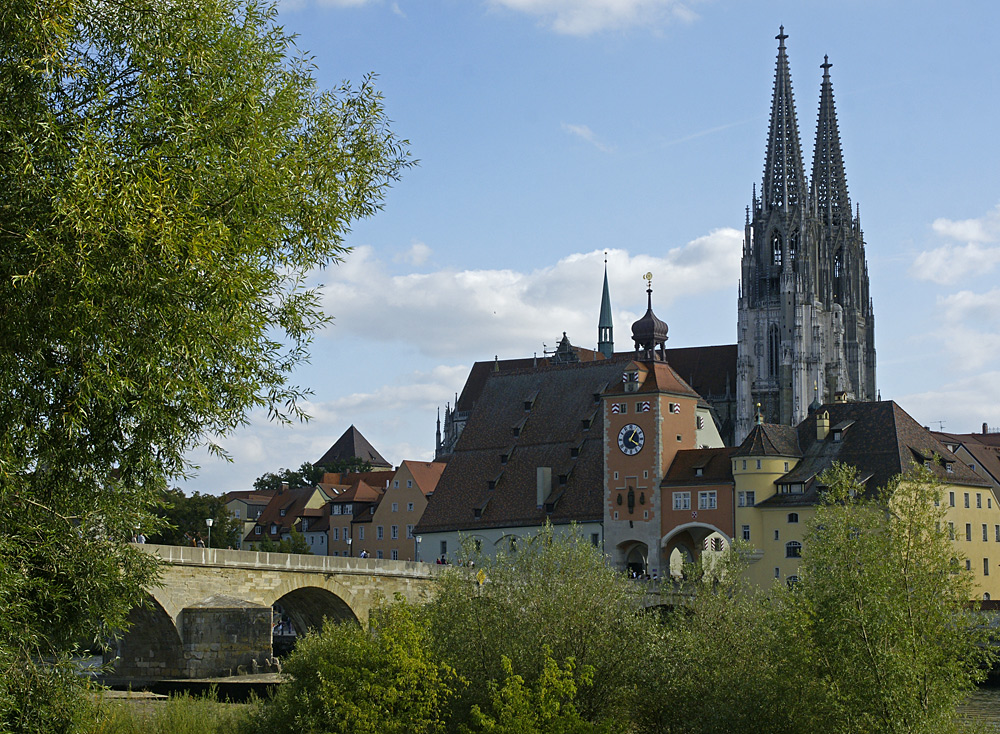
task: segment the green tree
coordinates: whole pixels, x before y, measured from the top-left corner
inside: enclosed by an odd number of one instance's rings
[[[212,517],[213,523],[211,536],[212,546],[224,548],[232,544],[242,528],[242,523],[228,512],[224,497],[196,492],[188,496],[179,487],[165,490],[160,503],[153,513],[163,521],[158,529],[146,534],[147,542],[171,545],[191,545],[193,538],[200,536],[207,544],[209,539],[205,520]]]
[[[257,478],[254,483],[254,489],[258,491],[277,491],[281,489],[283,483],[287,482],[290,489],[295,489],[316,486],[322,479],[325,469],[321,466],[315,466],[305,461],[296,472],[282,467],[277,473],[269,472]]]
[[[661,611],[660,621],[641,656],[644,660],[637,683],[644,696],[633,712],[636,731],[652,734],[709,734],[713,732],[759,731],[774,734],[803,731],[801,715],[810,710],[811,682],[794,669],[787,652],[795,644],[785,635],[789,593],[783,585],[765,591],[750,584],[745,573],[747,564],[744,548],[738,545],[718,558],[703,557],[684,568],[685,584],[674,589],[674,606]]]
[[[597,723],[625,718],[634,699],[636,670],[641,663],[639,654],[651,620],[640,610],[640,593],[631,581],[608,567],[601,552],[577,532],[557,533],[549,526],[531,540],[522,538],[515,552],[488,557],[473,553],[475,569],[455,565],[442,576],[437,597],[426,607],[435,653],[470,683],[455,702],[456,715],[464,718],[475,704],[485,711],[490,707],[490,684],[499,685],[508,677],[502,659],[508,659],[512,672],[522,678],[530,689],[535,687],[545,671],[546,659],[540,652],[547,646],[555,663],[563,667],[571,658],[581,670],[593,670],[593,684],[577,705],[584,720]]]
[[[472,726],[462,728],[466,733],[479,732],[494,734],[596,734],[608,732],[627,731],[627,722],[605,722],[599,725],[583,720],[575,701],[593,684],[593,671],[589,669],[577,672],[573,660],[569,659],[562,668],[553,660],[549,648],[543,648],[543,670],[534,687],[527,686],[523,677],[514,673],[509,659],[503,656],[501,660],[504,677],[503,682],[490,684],[490,704],[486,712],[475,704],[471,711]]]
[[[155,524],[151,510],[159,488],[190,469],[185,458],[192,447],[207,443],[244,423],[250,410],[263,408],[276,420],[296,419],[303,390],[287,381],[291,370],[306,357],[311,335],[327,321],[304,274],[341,259],[349,222],[376,212],[389,185],[409,162],[403,143],[392,135],[371,80],[331,92],[317,91],[309,62],[276,22],[276,9],[257,0],[207,0],[173,3],[156,0],[10,0],[0,6],[0,318],[0,517],[4,530],[0,545],[0,728],[20,729],[9,694],[28,680],[33,662],[121,624],[155,574],[153,559],[125,544],[135,531]]]
[[[269,537],[264,539],[260,544],[258,549],[262,552],[279,553],[312,554],[312,549],[306,541],[303,533],[292,529],[288,538],[284,538],[277,542],[273,541]]]
[[[270,734],[328,733],[333,734],[428,734],[446,731],[446,705],[455,682],[453,673],[430,656],[426,642],[426,630],[407,603],[398,600],[376,609],[367,630],[358,625],[326,622],[320,632],[303,636],[283,667],[287,679],[264,708],[253,730]]]
[[[800,581],[792,595],[794,635],[800,654],[800,672],[823,688],[822,730],[833,732],[934,732],[950,730],[955,722],[955,708],[980,678],[991,658],[988,629],[968,603],[973,597],[972,577],[958,561],[958,553],[942,526],[946,510],[940,506],[941,487],[930,472],[918,466],[874,496],[867,495],[853,467],[836,465],[819,479],[828,489],[825,505],[817,512],[804,545]]]

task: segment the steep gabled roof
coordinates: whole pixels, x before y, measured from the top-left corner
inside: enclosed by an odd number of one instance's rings
[[[538,525],[548,519],[554,523],[601,521],[603,514],[603,436],[600,394],[608,385],[620,385],[625,358],[491,373],[483,385],[477,403],[421,519],[417,531],[424,532]],[[537,506],[537,468],[551,470],[551,484],[545,487],[543,507]]]
[[[353,423],[345,432],[324,454],[314,465],[319,466],[331,466],[337,462],[352,459],[359,459],[370,463],[373,468],[388,468],[392,467],[356,428]]]
[[[733,484],[733,479],[731,459],[736,449],[729,447],[679,450],[661,482],[661,487],[682,486],[695,486],[701,484]]]
[[[403,463],[409,470],[417,486],[424,495],[429,495],[434,492],[443,472],[446,464],[442,462],[422,462],[406,460]]]
[[[796,427],[772,424],[756,424],[735,452],[733,456],[764,456],[787,457],[802,457],[802,452],[799,446],[798,435]]]
[[[804,492],[800,494],[777,494],[758,504],[764,506],[809,505],[819,502],[819,484],[815,478],[836,461],[856,467],[868,493],[887,486],[892,478],[909,471],[914,463],[923,462],[938,479],[949,484],[983,487],[990,484],[956,460],[951,453],[930,431],[920,425],[893,401],[876,402],[827,404],[812,414],[795,428],[804,457],[795,468],[777,482],[782,485],[803,483]],[[817,438],[816,421],[823,412],[828,413],[831,429],[824,439]],[[944,462],[935,461],[932,457],[946,457]]]
[[[318,489],[311,487],[285,490],[275,493],[254,524],[263,528],[262,535],[257,535],[252,529],[245,538],[246,542],[258,542],[265,537],[275,540],[280,540],[282,533],[290,531],[301,516],[311,498]],[[272,534],[271,529],[272,525],[276,526],[276,531]]]

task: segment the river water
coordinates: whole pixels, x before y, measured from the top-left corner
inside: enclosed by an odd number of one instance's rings
[[[1000,733],[1000,687],[983,687],[974,692],[965,704],[959,707],[959,711],[970,718],[987,726],[986,731]]]

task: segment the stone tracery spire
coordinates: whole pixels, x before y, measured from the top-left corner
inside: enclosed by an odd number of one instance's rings
[[[789,65],[784,42],[787,37],[781,25],[777,38],[779,45],[775,75],[771,114],[762,192],[763,198],[762,204],[765,211],[792,206],[803,203],[806,191],[800,141],[795,111]]]
[[[825,224],[835,226],[851,223],[851,204],[849,198],[832,86],[829,71],[831,65],[826,55],[822,64],[823,74],[811,180],[812,188],[812,199],[816,202],[818,214]]]

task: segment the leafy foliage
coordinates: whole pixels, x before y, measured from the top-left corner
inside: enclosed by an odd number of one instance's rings
[[[485,711],[490,706],[489,685],[506,679],[505,657],[513,674],[521,677],[529,687],[535,687],[545,672],[546,659],[538,653],[545,647],[559,666],[572,659],[580,670],[593,670],[593,684],[578,705],[583,720],[596,722],[612,720],[627,711],[635,691],[634,674],[640,664],[640,642],[650,621],[640,610],[635,586],[621,574],[609,568],[599,550],[575,531],[563,536],[548,526],[529,542],[523,542],[516,553],[485,557],[473,552],[476,574],[458,564],[443,575],[437,597],[426,607],[436,655],[450,664],[469,684],[456,701],[456,709],[463,718],[475,704]],[[481,572],[484,583],[480,585],[476,577]]]
[[[984,665],[991,660],[988,629],[967,604],[973,597],[972,576],[958,563],[956,550],[943,527],[944,509],[938,506],[942,489],[931,473],[921,466],[898,478],[876,497],[867,497],[852,466],[837,465],[819,478],[828,487],[827,504],[816,513],[804,551],[801,581],[791,596],[795,628],[791,632],[800,645],[802,672],[823,687],[823,705],[818,708],[827,731],[914,732],[943,731],[954,723],[955,707],[983,675]]]
[[[266,473],[255,480],[254,489],[258,491],[277,491],[281,489],[283,483],[287,482],[290,489],[295,489],[316,486],[322,479],[326,469],[321,466],[315,466],[305,461],[297,471],[282,468],[276,473]]]
[[[764,591],[747,582],[744,549],[740,546],[711,561],[704,555],[698,562],[684,566],[685,584],[677,590],[677,607],[664,613],[661,622],[646,641],[639,685],[645,694],[633,714],[637,732],[697,734],[723,731],[802,732],[800,714],[809,708],[810,684],[790,662],[787,652],[793,645],[786,636],[787,594],[783,586]]]
[[[259,544],[258,551],[264,552],[306,554],[312,554],[312,548],[307,542],[303,533],[293,529],[289,534],[289,538],[284,538],[276,542],[267,537]]]
[[[153,504],[168,480],[189,470],[184,457],[194,445],[209,443],[246,421],[249,411],[262,408],[279,421],[300,417],[301,389],[288,383],[289,372],[306,357],[312,333],[325,322],[316,293],[303,283],[306,272],[338,261],[344,253],[343,238],[351,221],[376,212],[390,184],[410,162],[403,143],[391,134],[372,79],[331,92],[316,91],[310,65],[276,22],[276,8],[256,0],[90,2],[83,0],[11,0],[0,5],[0,319],[0,517],[5,532],[0,541],[0,661],[22,667],[121,625],[156,573],[153,558],[125,544],[138,528],[154,528]],[[0,707],[0,730],[44,730],[44,717],[20,716]],[[0,677],[0,702],[17,699],[17,677]],[[41,698],[24,699],[42,708]]]
[[[466,733],[481,732],[492,734],[580,734],[625,731],[623,724],[615,725],[609,722],[599,725],[583,720],[576,705],[579,694],[593,684],[593,672],[590,668],[577,673],[572,658],[561,667],[553,659],[549,648],[543,648],[544,663],[542,673],[534,687],[528,687],[523,677],[514,673],[509,658],[502,657],[501,662],[505,677],[501,683],[490,683],[491,699],[489,710],[484,712],[477,704],[472,707],[472,726],[463,729]]]
[[[276,734],[328,733],[333,734],[420,734],[446,731],[444,713],[455,681],[452,672],[429,655],[425,630],[406,603],[398,600],[377,610],[367,630],[356,625],[327,622],[319,633],[305,636],[288,659],[284,671],[289,677],[265,708],[254,730]]]
[[[147,535],[147,542],[171,545],[191,545],[193,539],[200,537],[207,543],[209,539],[205,519],[213,518],[211,538],[213,546],[222,548],[233,544],[243,525],[227,511],[224,497],[196,492],[188,496],[180,488],[173,488],[165,491],[162,496],[161,505],[153,512],[164,522],[160,528]]]

